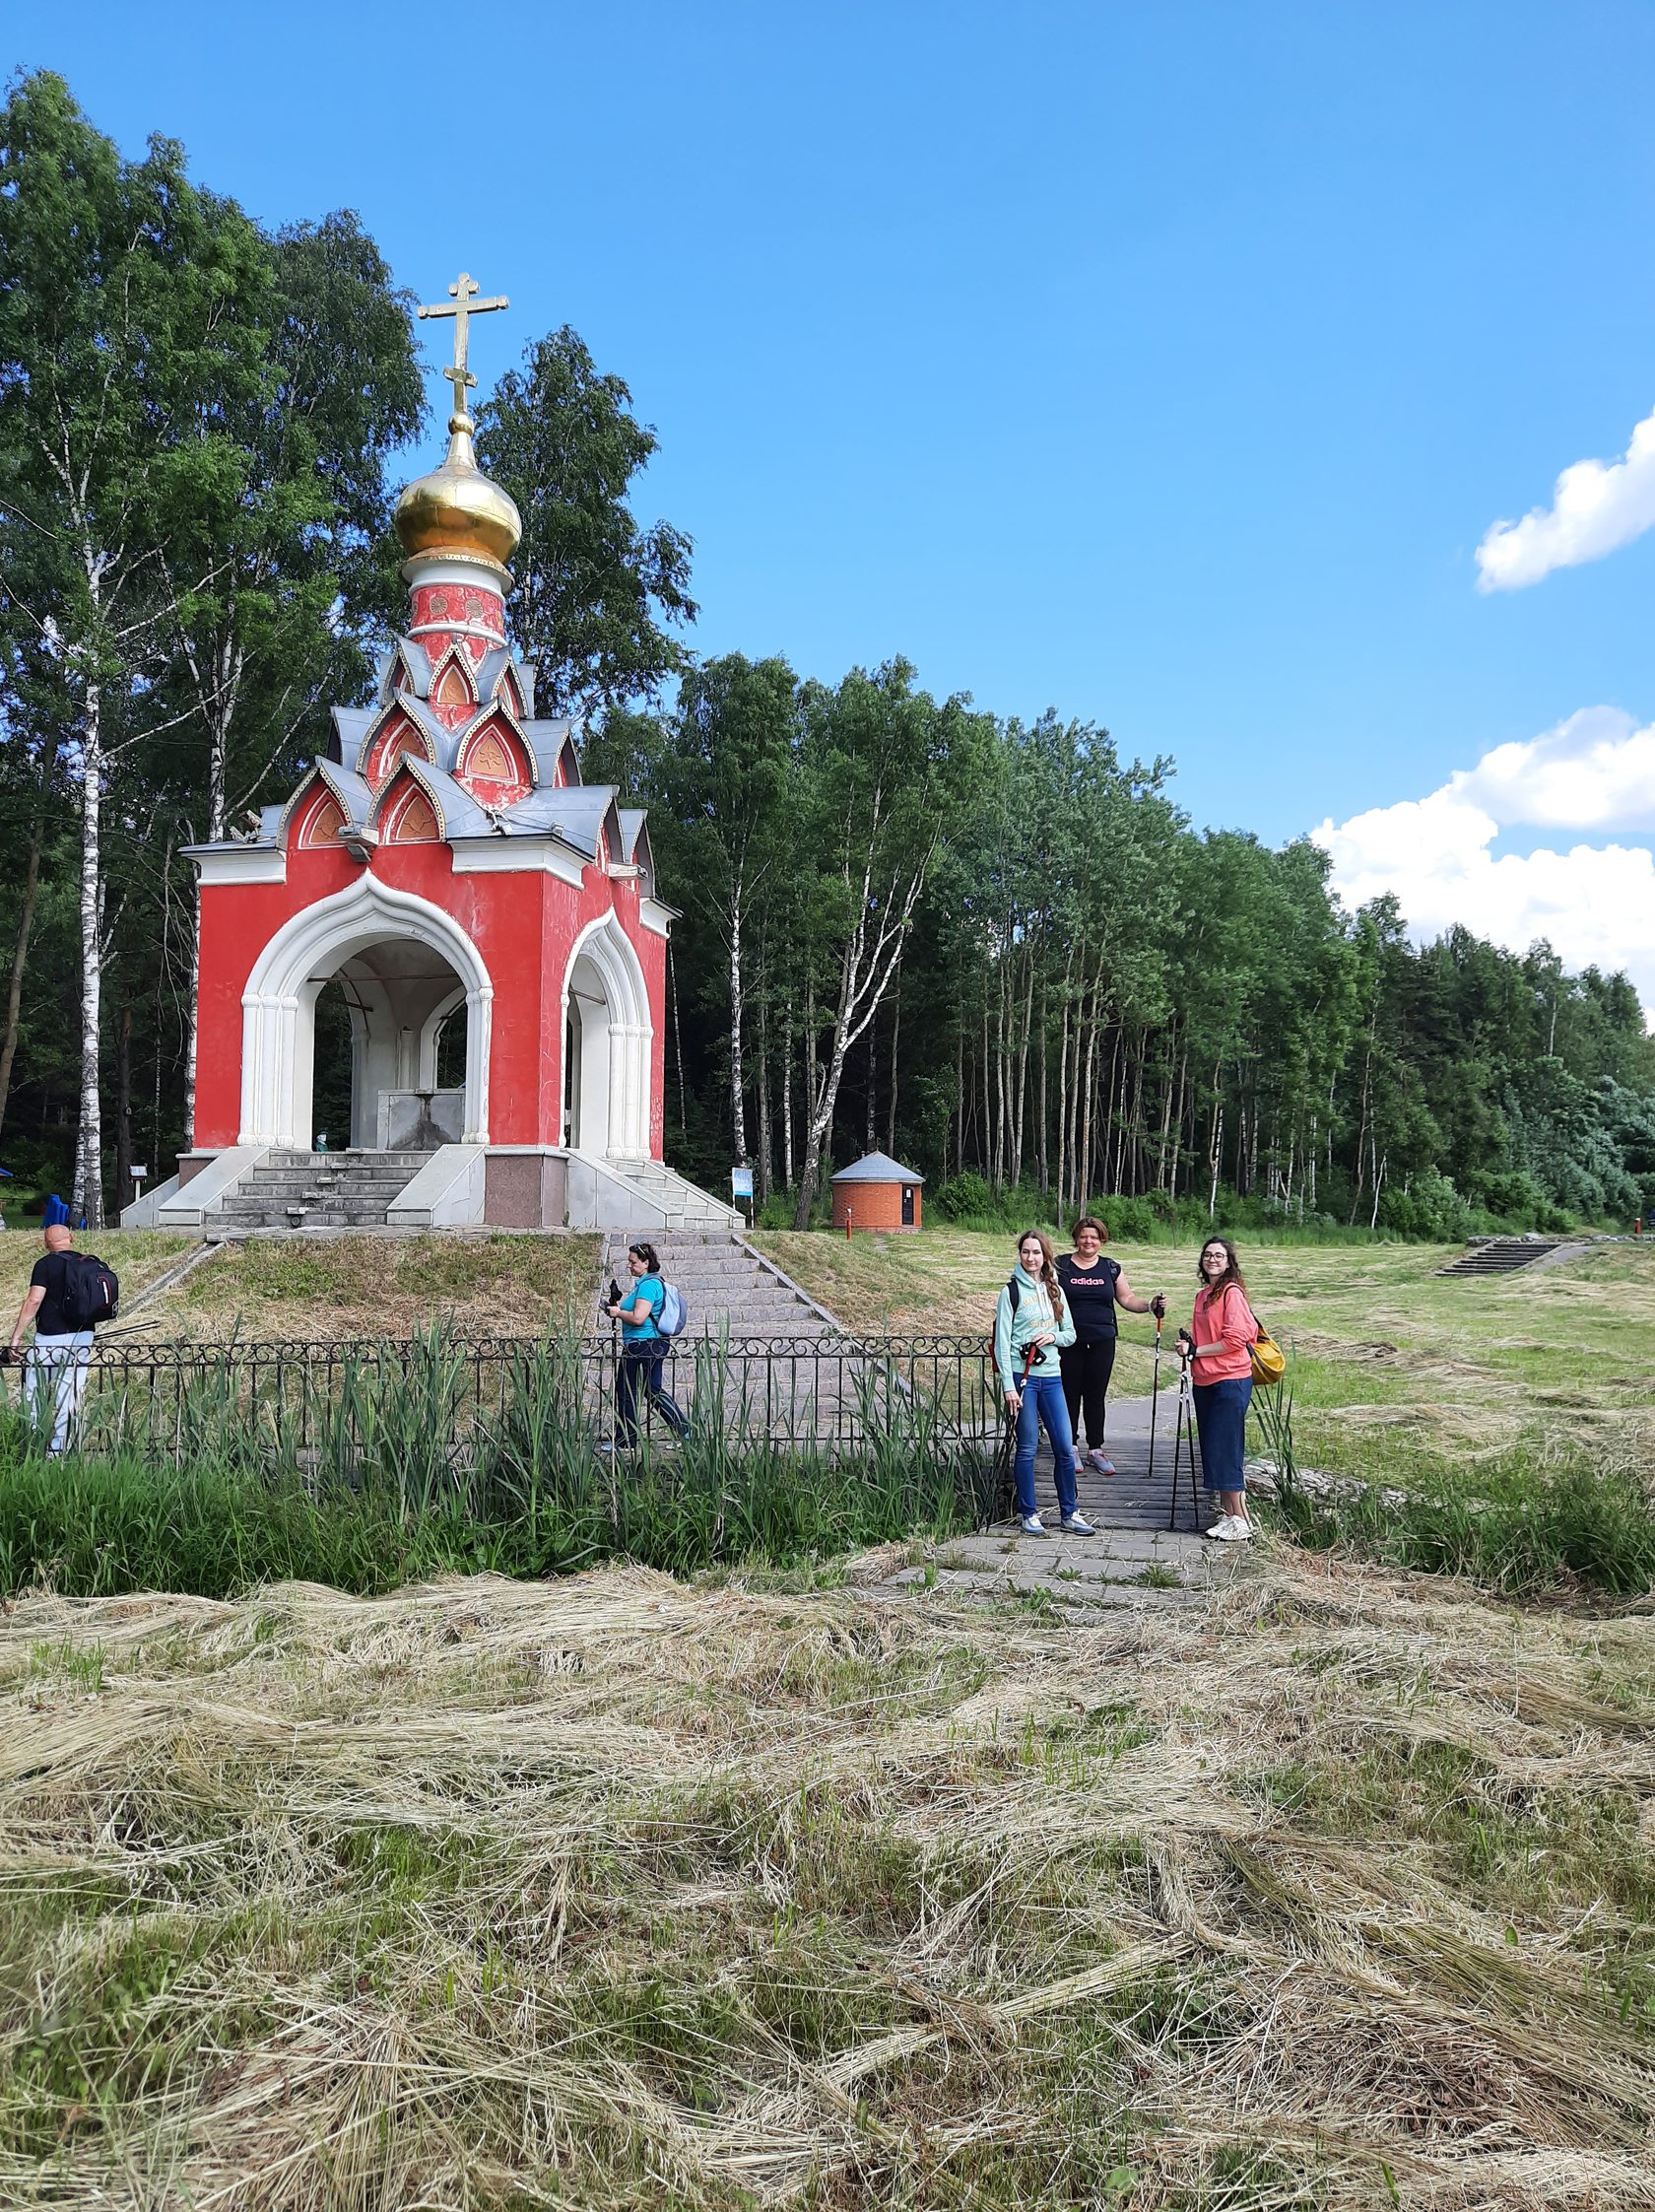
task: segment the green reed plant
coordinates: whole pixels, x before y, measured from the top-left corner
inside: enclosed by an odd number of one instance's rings
[[[1297,1542],[1318,1550],[1344,1545],[1410,1570],[1463,1575],[1511,1595],[1534,1595],[1577,1584],[1616,1598],[1638,1598],[1655,1589],[1655,1511],[1639,1470],[1630,1458],[1616,1459],[1578,1440],[1533,1438],[1456,1477],[1399,1469],[1399,1483],[1343,1481],[1313,1495],[1302,1483],[1293,1438],[1293,1359],[1276,1390],[1254,1390],[1250,1411],[1260,1445],[1276,1469],[1275,1523]]]
[[[1303,1501],[1294,1535],[1311,1545],[1347,1544],[1393,1563],[1425,1572],[1461,1575],[1511,1595],[1533,1595],[1577,1584],[1619,1599],[1641,1598],[1655,1590],[1655,1515],[1638,1470],[1630,1463],[1605,1460],[1580,1443],[1550,1442],[1523,1447],[1520,1480],[1512,1481],[1513,1468],[1497,1469],[1486,1495],[1473,1495],[1460,1483],[1437,1482],[1424,1489],[1394,1493],[1372,1484],[1350,1487],[1325,1500]],[[1488,1469],[1477,1470],[1480,1490]]]
[[[51,1461],[16,1414],[0,1425],[0,1591],[42,1580],[79,1595],[165,1586],[222,1596],[263,1581],[300,1577],[363,1592],[387,1590],[416,1575],[490,1568],[515,1575],[556,1574],[621,1555],[676,1573],[754,1558],[783,1565],[926,1528],[947,1535],[977,1518],[985,1489],[970,1446],[894,1371],[871,1362],[856,1372],[856,1414],[849,1439],[819,1439],[812,1407],[777,1409],[739,1378],[721,1344],[695,1346],[689,1434],[679,1445],[647,1431],[636,1453],[601,1455],[614,1374],[591,1372],[572,1338],[514,1347],[508,1360],[479,1369],[450,1329],[438,1323],[407,1346],[364,1347],[333,1364],[329,1391],[299,1385],[260,1398],[246,1363],[228,1354],[185,1373],[161,1402],[90,1401],[84,1449]]]

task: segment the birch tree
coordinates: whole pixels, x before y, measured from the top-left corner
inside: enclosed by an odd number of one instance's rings
[[[808,1054],[804,1151],[794,1228],[808,1228],[848,1053],[872,1023],[892,985],[912,916],[948,820],[974,722],[959,700],[941,705],[913,688],[913,668],[898,659],[871,676],[855,670],[834,690],[807,686],[804,703],[803,805],[820,857],[811,923],[813,967],[826,982],[825,1004],[830,1011],[826,1060]]]
[[[307,754],[323,746],[326,703],[361,696],[368,674],[368,645],[390,616],[396,563],[384,554],[391,517],[384,463],[418,426],[424,405],[407,308],[374,242],[344,212],[256,240],[257,254],[206,306],[215,319],[232,302],[241,333],[258,344],[235,362],[198,354],[205,376],[181,410],[179,442],[158,488],[165,526],[159,531],[172,633],[168,697],[184,719],[173,765],[185,840],[219,840],[252,801],[290,788]],[[191,1141],[196,1068],[196,984],[199,967],[199,887],[190,869],[191,947],[184,1073],[184,1141]]]
[[[100,1049],[103,926],[102,820],[107,780],[124,750],[166,725],[153,700],[170,610],[156,526],[184,479],[167,467],[188,394],[209,382],[208,365],[250,345],[223,304],[249,228],[224,203],[210,208],[187,182],[178,146],[156,137],[142,163],[131,164],[82,117],[61,78],[42,72],[16,85],[0,116],[0,456],[7,496],[0,517],[0,616],[39,694],[54,692],[79,812],[80,1088],[73,1204],[95,1228],[102,1218]]]
[[[796,678],[780,658],[754,662],[728,654],[689,672],[681,692],[674,757],[677,812],[691,832],[689,895],[721,938],[728,986],[728,1082],[733,1148],[738,1166],[749,1166],[744,1048],[749,1017],[749,980],[757,948],[752,927],[755,905],[788,866],[786,805],[795,765]]]

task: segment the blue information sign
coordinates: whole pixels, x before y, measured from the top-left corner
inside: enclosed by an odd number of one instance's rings
[[[732,1194],[734,1198],[752,1200],[754,1193],[754,1176],[752,1168],[735,1167],[731,1172]]]

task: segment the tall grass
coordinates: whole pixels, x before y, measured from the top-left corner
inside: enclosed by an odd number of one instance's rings
[[[1427,1573],[1461,1575],[1508,1595],[1533,1596],[1579,1586],[1619,1599],[1640,1598],[1655,1590],[1655,1513],[1634,1467],[1598,1458],[1578,1445],[1552,1443],[1511,1454],[1519,1481],[1509,1485],[1485,1464],[1476,1479],[1493,1495],[1471,1495],[1462,1480],[1398,1493],[1373,1484],[1351,1485],[1329,1496],[1311,1497],[1300,1485],[1290,1492],[1282,1507],[1284,1521],[1295,1540],[1314,1549],[1345,1545],[1381,1561]]]
[[[857,1374],[858,1411],[847,1442],[769,1434],[762,1410],[740,1399],[717,1345],[698,1346],[689,1436],[675,1446],[646,1435],[635,1454],[603,1450],[607,1414],[590,1389],[577,1345],[554,1340],[511,1362],[497,1407],[477,1406],[469,1360],[440,1327],[400,1348],[372,1347],[336,1370],[337,1389],[320,1401],[259,1400],[230,1358],[183,1381],[162,1439],[140,1408],[116,1405],[89,1424],[105,1445],[51,1461],[20,1416],[0,1427],[0,1592],[45,1581],[66,1595],[105,1595],[158,1587],[225,1597],[266,1580],[301,1578],[367,1595],[442,1571],[546,1575],[621,1556],[678,1574],[753,1557],[784,1564],[922,1532],[942,1537],[978,1522],[988,1506],[982,1455],[890,1371],[871,1362]]]
[[[1533,1596],[1577,1585],[1617,1598],[1639,1598],[1655,1589],[1655,1509],[1636,1463],[1558,1438],[1532,1440],[1457,1477],[1414,1478],[1405,1490],[1374,1482],[1346,1481],[1312,1492],[1302,1481],[1293,1438],[1291,1367],[1277,1390],[1255,1390],[1251,1410],[1256,1436],[1276,1474],[1276,1523],[1307,1549],[1350,1548],[1390,1564],[1423,1572],[1466,1576],[1508,1595]]]

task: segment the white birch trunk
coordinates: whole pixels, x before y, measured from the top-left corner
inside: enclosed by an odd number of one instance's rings
[[[794,1188],[794,1157],[792,1090],[793,1027],[793,1002],[789,995],[784,1013],[782,1055],[782,1091],[781,1095],[783,1151],[783,1182],[788,1191]]]
[[[736,1164],[744,1169],[749,1165],[745,1120],[744,1082],[742,1043],[744,1017],[744,982],[741,952],[742,885],[738,875],[730,909],[729,941],[731,1017],[730,1034],[730,1063],[732,1133]]]
[[[853,928],[842,958],[831,1047],[827,1068],[807,1096],[808,1125],[795,1221],[795,1231],[807,1230],[820,1176],[825,1143],[831,1126],[847,1053],[873,1022],[892,985],[900,957],[903,939],[932,858],[928,849],[904,884],[898,877],[884,884],[877,905],[873,894],[875,843],[881,824],[877,792],[874,819]]]
[[[83,1214],[90,1231],[103,1227],[99,1057],[101,975],[100,821],[102,759],[99,685],[88,685],[81,737],[82,822],[79,898],[82,944],[80,1112],[72,1210],[77,1223]]]

